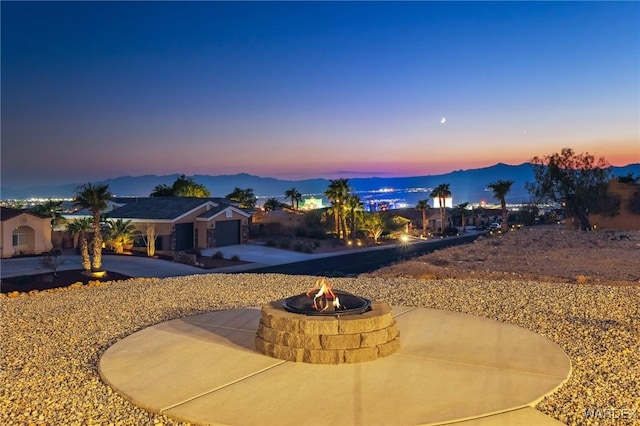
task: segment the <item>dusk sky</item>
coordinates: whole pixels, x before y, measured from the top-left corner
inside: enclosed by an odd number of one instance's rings
[[[1,137],[2,187],[19,188],[36,184],[85,183],[126,175],[186,173],[212,175],[246,173],[293,180],[317,177],[420,176],[492,165],[496,163],[519,164],[566,147],[604,157],[614,166],[640,162],[640,3],[632,2],[136,2],[1,2]]]

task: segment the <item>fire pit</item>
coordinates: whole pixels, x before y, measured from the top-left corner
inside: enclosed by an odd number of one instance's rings
[[[335,290],[323,278],[317,281],[318,287],[312,289],[305,293],[287,298],[283,302],[284,309],[291,312],[308,315],[325,315],[332,316],[356,314],[360,314],[371,310],[371,302],[368,300],[343,291]]]
[[[261,318],[255,342],[256,348],[263,354],[288,361],[327,364],[354,363],[374,360],[394,353],[399,347],[399,333],[390,306],[384,303],[372,301],[340,290],[334,290],[324,278],[317,281],[317,287],[305,293],[269,303],[262,307]]]

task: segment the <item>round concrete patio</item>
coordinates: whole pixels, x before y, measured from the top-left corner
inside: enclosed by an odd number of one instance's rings
[[[561,424],[532,408],[539,400],[559,387],[571,374],[571,362],[559,346],[543,337],[520,327],[462,313],[410,307],[392,307],[400,334],[400,349],[392,355],[373,361],[354,364],[324,365],[290,362],[265,356],[255,351],[254,342],[260,318],[260,309],[254,308],[216,311],[162,323],[137,332],[116,343],[103,354],[99,364],[100,376],[115,390],[133,403],[147,410],[197,424],[269,425],[336,424],[365,425],[415,425],[460,422],[465,425],[502,424]]]

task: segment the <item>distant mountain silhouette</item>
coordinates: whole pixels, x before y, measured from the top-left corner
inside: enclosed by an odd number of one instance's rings
[[[414,188],[425,188],[428,192],[416,194],[413,198],[427,199],[431,189],[443,183],[449,183],[455,204],[466,202],[474,203],[483,200],[491,202],[493,196],[492,192],[486,190],[487,185],[498,180],[510,180],[515,181],[507,198],[508,202],[520,202],[529,200],[529,196],[525,188],[525,183],[535,181],[531,164],[510,165],[499,163],[490,167],[455,171],[446,174],[410,177],[384,178],[350,178],[349,183],[357,193],[367,193],[384,188],[393,188],[398,192]],[[286,190],[295,187],[301,194],[319,196],[326,190],[329,183],[328,179],[285,180],[261,177],[242,173],[233,175],[193,175],[193,180],[209,189],[214,197],[221,197],[233,191],[234,187],[251,188],[258,197],[277,197],[282,199]],[[111,191],[118,196],[148,196],[157,184],[171,185],[179,175],[174,174],[159,176],[153,175],[135,176],[124,176],[98,182],[109,185]],[[52,198],[72,198],[80,182],[57,186],[39,186],[18,190],[2,187],[1,199]],[[635,176],[640,176],[640,162],[621,167],[612,167],[613,176],[624,176],[631,172]]]

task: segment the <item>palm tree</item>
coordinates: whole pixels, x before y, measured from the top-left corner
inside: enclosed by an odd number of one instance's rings
[[[107,203],[113,196],[109,190],[109,186],[105,184],[98,184],[94,185],[90,183],[86,183],[76,188],[76,195],[73,201],[75,206],[90,209],[93,217],[93,250],[92,269],[96,271],[100,270],[102,263],[102,244],[101,221],[100,212],[107,209]]]
[[[165,184],[159,184],[161,185],[156,185],[153,190],[150,194],[150,197],[152,197],[175,196],[172,187]]]
[[[416,209],[422,212],[422,236],[426,236],[427,232],[427,213],[429,209],[429,205],[428,200],[420,200],[416,205]]]
[[[88,217],[86,217],[67,223],[67,231],[71,233],[74,237],[74,249],[77,245],[78,239],[80,242],[80,250],[83,266],[86,271],[91,271],[91,265],[87,241],[85,233],[91,229],[92,225],[92,219]]]
[[[514,182],[509,180],[505,181],[499,180],[488,185],[488,186],[493,192],[496,199],[500,200],[502,212],[502,223],[501,228],[503,232],[508,230],[508,218],[507,214],[506,201],[505,199],[506,195],[510,190],[511,186]]]
[[[324,194],[333,204],[333,208],[335,223],[335,231],[340,239],[344,239],[346,236],[346,223],[344,219],[344,213],[343,211],[346,199],[350,192],[350,188],[348,184],[348,179],[338,179],[334,180],[330,180],[330,184]]]
[[[296,188],[292,188],[288,190],[286,190],[284,194],[286,199],[291,199],[291,209],[294,209],[294,203],[295,205],[295,210],[298,210],[299,206],[299,202],[301,199],[302,195],[298,192]]]
[[[356,237],[357,228],[356,224],[361,212],[363,211],[363,205],[361,199],[357,196],[349,193],[345,201],[345,206],[349,220],[350,235],[351,239]]]
[[[109,243],[113,245],[116,253],[123,253],[124,247],[133,243],[136,237],[136,228],[131,222],[131,220],[124,220],[120,218],[115,220],[108,220],[109,229],[107,234]]]
[[[263,207],[266,211],[273,211],[280,207],[280,202],[274,197],[268,199],[264,202]]]
[[[455,206],[456,211],[460,214],[461,218],[462,233],[466,231],[465,213],[467,208],[469,204],[470,203],[466,202]]]
[[[436,197],[439,201],[439,205],[441,222],[441,235],[444,235],[445,231],[445,206],[446,198],[451,197],[450,184],[440,184],[431,192],[430,197],[435,199]]]
[[[251,209],[255,208],[255,206],[257,199],[252,188],[242,189],[238,187],[235,187],[234,191],[226,195],[225,198],[233,201],[237,201],[241,208]]]

